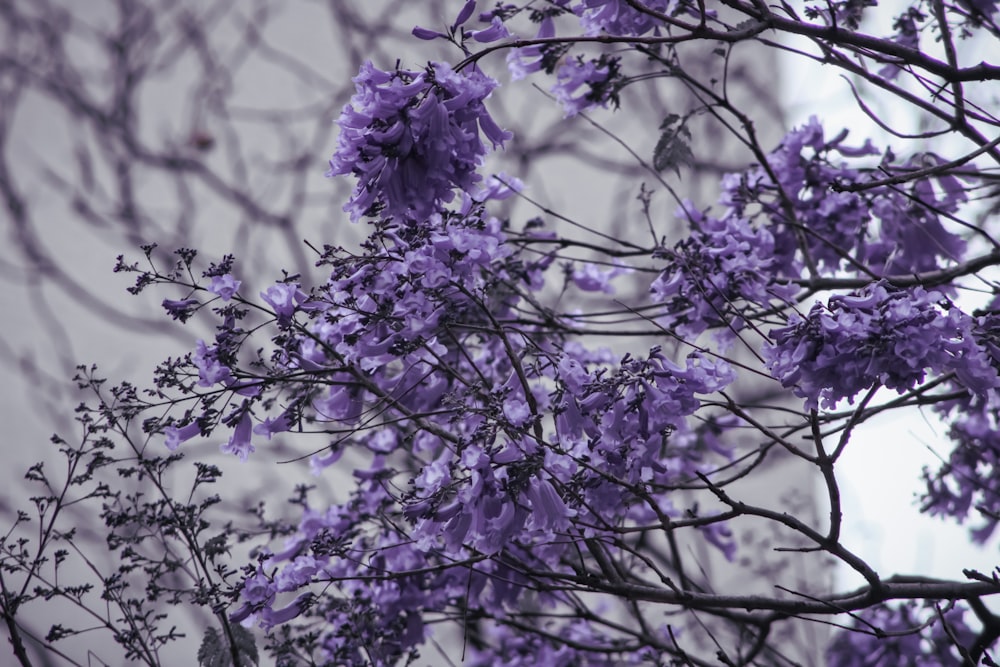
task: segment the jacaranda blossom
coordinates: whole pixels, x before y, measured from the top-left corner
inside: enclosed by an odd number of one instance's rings
[[[208,289],[212,292],[218,295],[225,301],[229,301],[232,297],[239,289],[241,285],[241,281],[235,279],[232,275],[227,273],[223,275],[213,276],[212,281]]]
[[[913,601],[888,605],[882,605],[861,611],[849,628],[838,630],[826,652],[827,665],[831,667],[872,667],[884,665],[924,665],[929,666],[959,665],[965,663],[956,647],[972,647],[977,635],[965,621],[966,610],[958,606],[938,612],[929,605],[922,609]]]
[[[237,422],[227,443],[220,445],[220,452],[237,455],[243,462],[247,461],[249,454],[253,453],[255,449],[251,442],[252,424],[252,420],[249,411],[245,410],[243,414]]]
[[[659,249],[656,256],[667,260],[667,267],[649,287],[654,299],[663,306],[662,315],[665,324],[685,336],[696,336],[711,327],[728,327],[741,330],[744,312],[769,307],[773,300],[780,303],[790,299],[799,289],[786,279],[793,270],[783,262],[775,247],[775,238],[767,226],[754,227],[745,219],[731,213],[720,219],[710,217],[687,205],[679,212],[691,223],[692,233],[672,249]]]
[[[580,17],[580,21],[587,34],[594,35],[604,32],[614,35],[622,35],[641,36],[653,30],[662,23],[660,19],[637,9],[624,0],[580,0],[572,9]],[[666,13],[672,3],[668,0],[642,0],[641,4],[654,12]]]
[[[953,371],[975,393],[983,395],[1000,384],[996,373],[974,336],[972,319],[938,293],[920,287],[900,289],[883,282],[870,285],[853,295],[832,297],[827,304],[816,303],[805,318],[794,315],[787,326],[771,331],[770,336],[774,343],[764,346],[763,353],[773,376],[797,395],[806,399],[806,407],[832,408],[842,399],[852,400],[859,393],[877,383],[901,393],[923,381],[928,371],[938,375]]]
[[[368,61],[354,79],[357,91],[337,121],[342,129],[327,175],[351,174],[358,178],[358,184],[345,208],[354,220],[369,215],[392,216],[407,220],[426,219],[444,203],[452,201],[457,190],[472,191],[481,178],[477,171],[487,151],[479,133],[485,135],[495,149],[512,136],[496,124],[483,104],[498,83],[474,67],[457,72],[445,63],[430,63],[424,71],[381,71]]]
[[[194,298],[188,298],[181,300],[176,300],[164,299],[161,304],[166,311],[170,314],[173,319],[177,319],[182,322],[186,321],[200,304],[198,300]]]
[[[566,116],[574,116],[588,109],[599,106],[606,107],[609,102],[617,103],[616,86],[619,82],[619,59],[602,54],[599,58],[584,61],[582,56],[568,60],[556,70],[557,83],[552,87],[552,92],[562,105]]]
[[[166,446],[169,450],[174,451],[184,442],[200,434],[201,430],[198,422],[192,422],[182,427],[168,426],[164,431],[166,438]]]

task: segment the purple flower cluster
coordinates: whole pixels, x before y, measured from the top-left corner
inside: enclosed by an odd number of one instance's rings
[[[426,556],[388,532],[365,535],[356,533],[357,514],[384,512],[384,495],[377,480],[363,481],[349,503],[318,511],[307,508],[294,535],[286,539],[281,552],[264,554],[261,563],[244,577],[241,590],[242,605],[229,615],[232,621],[269,627],[298,620],[323,619],[326,628],[318,643],[326,662],[336,664],[392,664],[424,641],[427,633],[422,614],[446,608],[449,600],[463,594],[470,583],[455,570],[426,571]],[[339,595],[318,597],[308,592],[298,594],[291,603],[279,603],[313,581],[337,582]],[[361,561],[363,554],[375,554]]]
[[[508,240],[502,223],[486,213],[492,201],[508,197],[520,186],[516,179],[496,178],[462,197],[453,210],[437,210],[423,219],[382,220],[359,254],[331,251],[323,260],[332,269],[327,283],[310,290],[290,280],[274,284],[260,295],[276,323],[272,354],[254,361],[252,384],[238,370],[237,342],[245,335],[230,314],[213,343],[200,341],[188,369],[212,396],[204,413],[164,429],[168,448],[224,425],[230,434],[222,449],[245,460],[255,449],[252,437],[268,438],[297,426],[345,433],[312,461],[318,475],[351,448],[356,485],[347,500],[323,509],[306,509],[293,536],[246,571],[231,620],[261,627],[322,625],[316,652],[331,664],[391,664],[411,655],[432,633],[429,617],[453,617],[461,604],[467,613],[493,617],[522,610],[527,596],[554,609],[574,604],[563,592],[539,593],[523,572],[533,568],[576,577],[574,545],[583,521],[592,538],[618,539],[599,528],[629,522],[646,525],[665,515],[680,517],[670,493],[732,459],[724,420],[705,413],[703,398],[729,386],[736,376],[727,362],[698,352],[677,363],[657,347],[644,357],[615,358],[517,320],[534,302],[523,295],[544,288],[551,261],[526,260]],[[476,651],[476,661],[546,655],[557,663],[578,664],[579,652],[545,642]],[[725,524],[706,519],[688,531],[732,559],[736,545]],[[566,277],[586,290],[604,290],[621,268],[597,271],[587,268]],[[621,638],[590,636],[599,665]],[[616,661],[641,661],[642,650],[621,650]],[[578,637],[587,628],[569,623],[558,633]],[[234,283],[220,280],[220,292]]]
[[[758,166],[724,179],[722,201],[731,216],[765,219],[774,240],[774,252],[784,275],[798,276],[804,271],[854,269],[862,265],[868,274],[879,276],[903,275],[932,270],[963,256],[965,241],[957,234],[946,229],[940,218],[955,213],[968,197],[959,179],[949,174],[917,180],[905,188],[884,186],[858,193],[843,191],[843,186],[872,180],[870,172],[848,165],[844,158],[861,159],[879,152],[868,141],[861,147],[846,146],[847,130],[829,139],[816,117],[786,135],[778,149],[769,155],[767,168]],[[903,172],[918,169],[923,163],[940,164],[940,158],[926,153],[895,167]]]
[[[981,520],[970,531],[972,539],[978,543],[983,543],[993,535],[1000,521],[1000,417],[1000,403],[994,391],[984,398],[968,393],[956,399],[938,403],[934,408],[948,424],[948,436],[955,446],[949,457],[937,472],[923,471],[927,489],[922,498],[922,510],[933,515],[950,517],[964,523],[972,514]],[[1000,368],[1000,298],[996,298],[982,311],[976,312],[975,336],[995,368]],[[953,393],[962,391],[965,387],[959,382],[951,382],[948,387]]]
[[[662,321],[683,336],[696,336],[709,328],[728,326],[737,329],[742,328],[742,319],[746,308],[767,307],[773,302],[780,304],[791,298],[798,290],[795,285],[782,279],[784,268],[776,254],[774,238],[767,227],[755,228],[746,220],[733,214],[718,220],[707,216],[688,205],[683,212],[693,228],[691,234],[670,250],[660,249],[655,256],[667,260],[667,266],[650,287],[654,299],[663,306]]]
[[[498,84],[474,67],[458,73],[445,63],[432,63],[423,71],[398,70],[389,72],[377,69],[369,61],[354,80],[357,91],[341,115],[338,147],[330,161],[328,176],[351,174],[358,178],[358,185],[345,208],[354,220],[371,215],[386,215],[411,220],[425,219],[455,197],[455,190],[472,191],[481,177],[476,171],[488,150],[480,137],[481,131],[496,149],[512,136],[494,123],[483,103]]]
[[[747,203],[761,200],[776,238],[777,252],[790,271],[799,270],[809,261],[821,268],[836,269],[859,243],[865,231],[869,215],[864,201],[856,194],[831,192],[831,185],[839,180],[854,181],[856,172],[830,159],[831,152],[856,157],[874,154],[876,150],[868,144],[859,149],[845,147],[846,132],[829,141],[825,138],[823,128],[813,116],[805,125],[788,133],[777,149],[768,156],[768,164],[777,181],[762,167],[753,167],[740,177],[731,176],[724,180],[722,201],[738,214],[743,214]],[[789,220],[789,205],[795,219]]]
[[[632,274],[632,270],[625,266],[617,263],[609,269],[589,262],[569,269],[572,282],[581,290],[589,292],[602,292],[613,295],[615,289],[610,281],[620,276]]]
[[[413,29],[412,34],[417,38],[426,40],[443,39],[457,39],[464,46],[464,42],[469,39],[482,43],[488,43],[511,36],[499,13],[503,13],[501,4],[495,11],[481,13],[478,20],[490,24],[486,29],[470,30],[463,27],[473,16],[477,4],[476,0],[467,0],[446,33],[439,32],[418,26]]]
[[[947,516],[963,522],[972,515],[978,518],[977,526],[971,530],[971,538],[978,543],[983,543],[994,534],[1000,519],[1000,405],[994,400],[989,402],[978,401],[974,403],[965,401],[950,404],[939,410],[949,422],[948,436],[956,446],[942,467],[934,473],[928,470],[923,471],[927,488],[922,498],[921,510],[935,516]]]
[[[831,667],[866,667],[904,665],[956,665],[964,663],[956,648],[956,644],[967,648],[972,645],[977,637],[964,620],[965,610],[960,607],[943,610],[938,619],[936,609],[921,608],[913,601],[891,606],[883,605],[867,609],[859,613],[859,618],[851,627],[836,634],[826,653],[827,664]],[[871,628],[877,628],[881,635],[874,633]]]
[[[878,222],[878,234],[871,234],[865,245],[866,260],[878,275],[900,275],[933,271],[950,262],[957,262],[964,256],[967,244],[961,236],[948,230],[942,222],[942,217],[956,213],[967,198],[967,189],[957,177],[949,174],[943,174],[932,179],[919,179],[905,191],[893,188],[878,189],[870,204],[872,214]],[[910,171],[942,164],[944,160],[930,152],[912,157],[897,168],[902,171]]]
[[[296,299],[302,288],[292,284],[267,297],[282,325],[268,376],[286,375],[280,386],[287,411],[252,428],[249,409],[262,397],[247,398],[229,419],[234,453],[248,452],[249,435],[288,429],[293,420],[353,432],[313,462],[317,473],[338,460],[341,448],[350,447],[367,462],[354,469],[357,487],[348,501],[320,511],[307,510],[295,535],[260,568],[247,573],[235,619],[269,626],[320,617],[328,631],[320,640],[325,661],[355,665],[366,655],[389,663],[419,646],[428,637],[427,615],[453,613],[456,598],[491,614],[519,609],[532,585],[505,561],[573,576],[572,551],[579,520],[595,527],[679,514],[668,494],[731,459],[720,421],[691,417],[703,409],[702,397],[726,388],[736,377],[727,362],[695,352],[680,365],[656,347],[645,357],[616,360],[608,354],[588,352],[560,335],[502,326],[526,306],[519,293],[544,285],[506,239],[500,222],[484,213],[488,200],[510,196],[510,189],[492,182],[452,212],[442,210],[421,221],[386,222],[377,229],[361,256],[331,256],[332,274],[326,285]],[[690,532],[732,557],[735,545],[725,526],[710,519]],[[454,566],[478,555],[497,557],[471,566]],[[553,592],[546,603],[556,607],[570,602]],[[337,595],[323,593],[336,581]]]
[[[226,390],[245,399],[236,401],[223,422],[234,430],[222,449],[245,460],[253,450],[252,434],[270,437],[275,433],[289,430],[300,419],[358,425],[387,400],[401,410],[434,410],[453,387],[451,365],[472,364],[478,360],[459,358],[464,339],[477,327],[490,326],[492,318],[507,316],[516,299],[510,285],[530,278],[518,261],[508,265],[510,253],[497,219],[481,217],[486,201],[508,198],[519,181],[492,179],[471,196],[465,196],[458,212],[433,214],[419,229],[411,221],[385,226],[382,237],[372,241],[368,255],[338,265],[327,284],[308,296],[297,282],[280,282],[261,293],[261,299],[270,307],[283,334],[275,338],[277,345],[268,377],[302,376],[306,382],[285,381],[284,411],[261,418],[253,408],[264,403],[265,387],[274,385],[275,380],[236,378],[234,349],[242,340],[233,321],[226,321],[213,345],[200,340],[190,360],[200,387]],[[216,421],[206,413],[184,426],[169,426],[164,433],[172,449],[203,431],[196,424],[207,425]],[[511,371],[500,341],[494,337],[478,355],[492,355],[496,370],[507,378]],[[388,454],[395,446],[385,431],[372,431],[371,449]],[[303,374],[322,374],[323,382],[316,383]],[[506,289],[510,299],[499,296]]]
[[[817,302],[806,317],[793,315],[786,326],[769,332],[773,343],[763,348],[770,374],[805,400],[808,408],[832,408],[842,399],[852,400],[861,391],[878,384],[901,393],[913,388],[924,379],[928,371],[936,375],[954,373],[965,388],[977,395],[983,395],[1000,385],[1000,380],[989,356],[977,341],[974,332],[975,320],[950,303],[939,292],[929,292],[920,286],[903,290],[880,281],[853,294],[832,296],[827,304]]]
[[[867,195],[835,190],[834,185],[865,181],[862,172],[831,156],[861,158],[877,153],[869,143],[857,149],[845,145],[846,132],[828,140],[816,118],[788,134],[778,149],[769,155],[767,168],[760,166],[724,178],[720,203],[726,208],[722,217],[713,217],[686,204],[679,213],[691,226],[691,234],[671,249],[659,249],[655,256],[668,264],[650,287],[653,295],[663,306],[662,322],[686,336],[697,335],[710,328],[727,327],[737,332],[752,314],[789,303],[798,291],[794,283],[808,271],[837,271],[863,264],[870,275],[893,275],[927,271],[963,256],[965,241],[943,227],[939,214],[956,212],[966,197],[960,181],[949,175],[915,181],[909,192],[883,187]],[[901,168],[912,168],[908,161]]]
[[[656,30],[663,22],[655,16],[637,9],[624,0],[581,0],[571,8],[580,18],[580,22],[587,35],[596,35],[602,33],[623,36],[640,36]],[[666,14],[673,3],[668,0],[642,0],[642,6],[656,13]]]

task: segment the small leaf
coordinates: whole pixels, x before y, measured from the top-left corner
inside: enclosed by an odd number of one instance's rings
[[[198,651],[197,656],[198,662],[201,667],[215,667],[221,664],[219,661],[220,655],[224,648],[215,629],[210,627],[206,631]]]
[[[653,153],[653,166],[658,171],[672,169],[679,175],[679,166],[688,165],[693,161],[693,154],[688,143],[691,138],[690,132],[684,125],[685,120],[675,114],[668,114],[660,126],[661,134]]]
[[[207,628],[197,655],[198,662],[201,667],[232,667],[232,654],[223,636],[214,628]],[[231,629],[234,639],[236,652],[240,663],[235,667],[249,667],[259,664],[259,655],[253,635],[250,631],[240,625],[232,625]]]
[[[248,667],[259,664],[259,656],[254,637],[250,631],[239,625],[233,625],[232,630],[237,648],[241,659],[245,659],[244,667]]]

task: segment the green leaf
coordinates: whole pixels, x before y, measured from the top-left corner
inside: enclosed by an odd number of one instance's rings
[[[679,166],[691,164],[694,157],[689,144],[691,137],[690,131],[685,126],[685,119],[675,114],[668,114],[660,126],[661,134],[654,150],[653,157],[654,168],[658,171],[672,169],[680,176]]]
[[[227,643],[222,635],[214,628],[209,627],[206,631],[197,654],[198,664],[202,667],[234,667],[232,663],[232,654]],[[259,664],[259,655],[253,635],[250,631],[240,625],[231,625],[231,629],[239,662],[235,667],[249,667]]]

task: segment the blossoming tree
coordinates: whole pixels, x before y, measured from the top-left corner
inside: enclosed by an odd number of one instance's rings
[[[795,663],[781,637],[792,622],[837,626],[825,655],[829,665],[988,664],[1000,622],[988,605],[1000,590],[1000,574],[967,570],[950,580],[878,571],[843,543],[838,461],[871,419],[887,411],[927,409],[946,421],[955,448],[940,470],[927,470],[923,511],[975,524],[970,539],[985,542],[1000,519],[994,462],[1000,451],[1000,304],[994,270],[1000,256],[994,230],[1000,122],[994,115],[1000,66],[965,58],[1000,37],[996,2],[931,0],[897,8],[891,29],[867,19],[875,3],[769,4],[752,0],[557,0],[488,6],[469,0],[440,26],[434,16],[412,30],[415,39],[450,42],[456,57],[415,67],[367,62],[354,80],[357,91],[343,111],[328,175],[355,183],[343,212],[369,233],[359,248],[317,247],[314,268],[293,267],[258,295],[241,289],[248,267],[229,256],[201,268],[193,251],[181,250],[169,265],[151,244],[143,264],[122,259],[115,270],[136,273],[135,294],[170,285],[163,307],[174,319],[211,318],[218,333],[158,367],[154,389],[113,388],[85,368],[77,379],[100,399],[80,412],[84,445],[63,445],[80,485],[92,484],[123,569],[105,581],[105,600],[120,600],[138,570],[146,574],[146,599],[211,607],[219,624],[205,633],[198,656],[203,664],[247,664],[259,658],[249,627],[266,630],[265,644],[279,664],[773,665]],[[676,222],[654,216],[645,185],[624,238],[603,234],[597,221],[564,220],[541,204],[533,216],[506,215],[511,201],[533,201],[530,182],[483,168],[488,154],[518,140],[488,110],[504,72],[545,85],[568,117],[621,103],[626,89],[664,79],[682,82],[698,105],[666,117],[638,161],[675,202]],[[275,438],[313,443],[302,450],[318,480],[337,480],[338,499],[319,505],[304,484],[293,500],[295,515],[259,519],[271,538],[206,520],[217,499],[170,492],[161,476],[196,439],[222,439],[221,451],[246,461]],[[790,130],[776,147],[760,145],[751,112],[730,99],[727,76],[747,41],[848,74],[862,112],[907,150],[904,154],[814,119]],[[775,527],[793,557],[849,569],[865,582],[852,590],[800,587],[780,572],[751,592],[721,589],[690,548],[708,546],[729,562],[741,556],[734,532],[747,521]],[[688,122],[699,113],[714,116],[755,156],[753,164],[720,180],[718,204],[706,208],[684,198],[660,175],[694,160],[700,143]],[[762,474],[775,457],[791,457],[813,470],[828,511],[818,520],[741,497],[740,480]],[[127,474],[156,480],[159,501],[125,498],[96,479],[116,461],[114,441],[140,442]],[[125,613],[115,635],[135,659],[156,664],[155,645],[171,640],[150,615]],[[871,99],[905,105],[926,119],[927,131],[906,135],[878,118]],[[27,543],[6,540],[4,575],[42,577]],[[18,631],[16,607],[35,599],[4,586],[4,613],[17,658],[29,665]],[[714,73],[703,79],[686,66],[689,50],[708,44]],[[33,596],[66,598],[83,593],[49,580]],[[226,554],[245,539],[257,547],[237,571]],[[218,469],[197,461],[193,489],[217,482]],[[180,591],[169,582],[176,569],[190,570],[196,585]],[[149,554],[150,543],[168,545],[166,557]],[[676,223],[686,229],[682,239],[667,241]]]

